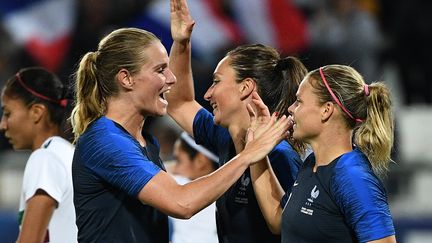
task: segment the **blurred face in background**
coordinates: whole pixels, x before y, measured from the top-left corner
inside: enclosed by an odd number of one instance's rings
[[[15,150],[28,149],[32,149],[34,133],[35,133],[34,124],[31,114],[32,112],[32,106],[28,107],[21,99],[16,98],[12,98],[6,95],[2,95],[1,99],[2,109],[3,111],[0,124],[0,130],[4,132],[5,136],[8,140]]]
[[[189,154],[181,148],[180,144],[180,140],[177,140],[174,146],[174,149],[173,154],[176,161],[174,166],[173,173],[174,174],[183,176],[187,178],[192,179],[193,175],[193,162],[190,158]]]

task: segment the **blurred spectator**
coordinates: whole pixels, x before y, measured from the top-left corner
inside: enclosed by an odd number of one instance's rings
[[[309,25],[309,31],[311,39],[311,51],[305,55],[309,58],[311,68],[315,68],[322,65],[335,63],[340,64],[350,65],[354,67],[362,73],[366,81],[370,82],[377,79],[377,59],[382,42],[380,33],[375,18],[367,12],[360,8],[356,0],[330,0],[322,2],[322,5],[312,13]]]
[[[405,1],[398,1],[382,0],[382,22],[391,43],[392,44],[385,54],[388,61],[396,63],[399,72],[405,103],[409,105],[414,104],[432,104],[432,74],[429,70],[432,65],[432,50],[430,46],[432,42],[432,2],[419,0]]]
[[[202,146],[196,144],[193,138],[186,133],[184,131],[174,145],[174,155],[175,161],[171,168],[175,178],[179,184],[185,184],[192,180],[193,180],[210,173],[217,169],[218,165],[218,157]],[[177,219],[170,217],[172,229],[171,243],[195,243],[199,242],[208,243],[217,243],[218,241],[216,226],[215,213],[216,208],[214,203],[213,203],[188,220]]]

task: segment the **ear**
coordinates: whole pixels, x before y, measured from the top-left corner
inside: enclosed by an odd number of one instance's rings
[[[327,102],[322,105],[321,114],[321,118],[322,122],[324,122],[328,120],[330,118],[334,111],[335,107],[334,108],[334,103],[330,102]]]
[[[37,103],[32,105],[31,106],[29,110],[30,114],[30,118],[34,123],[35,124],[39,123],[42,119],[44,115],[47,111],[47,110],[46,106],[42,104]]]
[[[256,82],[251,78],[246,78],[241,82],[239,87],[241,96],[241,100],[244,100],[250,96],[256,89]]]
[[[134,84],[133,79],[129,71],[123,68],[121,69],[120,69],[116,76],[116,78],[120,85],[124,88],[128,90],[132,89],[132,88]]]
[[[201,153],[197,153],[193,161],[194,170],[202,172],[202,171],[207,170],[207,168],[211,162],[209,160],[205,155]]]

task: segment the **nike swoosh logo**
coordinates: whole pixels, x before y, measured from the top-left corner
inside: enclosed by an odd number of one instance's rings
[[[300,183],[295,182],[293,185],[294,186],[296,186]]]

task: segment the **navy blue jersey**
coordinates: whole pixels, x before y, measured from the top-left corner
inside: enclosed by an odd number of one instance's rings
[[[339,242],[343,243],[354,242],[365,242],[384,238],[395,234],[394,228],[385,190],[380,180],[376,177],[366,156],[358,148],[341,156],[325,166],[317,166],[317,171],[313,172],[315,161],[313,155],[306,160],[299,173],[283,212],[282,219],[282,243],[311,242]],[[283,197],[286,199],[288,194]]]
[[[216,202],[217,210],[217,225],[219,240],[220,243],[260,243],[265,242],[267,243],[280,242],[280,237],[271,233],[261,212],[255,196],[250,177],[250,172],[248,168],[240,179],[221,196]],[[220,165],[224,164],[236,155],[234,144],[227,129],[214,124],[213,117],[208,111],[203,108],[196,115],[193,125],[194,135],[196,142],[208,148],[218,155]],[[290,190],[302,161],[299,156],[287,142],[283,141],[275,147],[269,155],[270,162],[284,190]]]
[[[168,243],[168,227],[167,216],[155,209],[140,202],[137,197],[141,190],[152,177],[164,168],[159,157],[159,146],[156,140],[149,135],[143,134],[147,144],[145,148],[124,129],[120,125],[105,117],[101,117],[92,123],[77,141],[72,168],[74,192],[74,201],[76,212],[76,221],[78,228],[78,242],[111,242]]]

